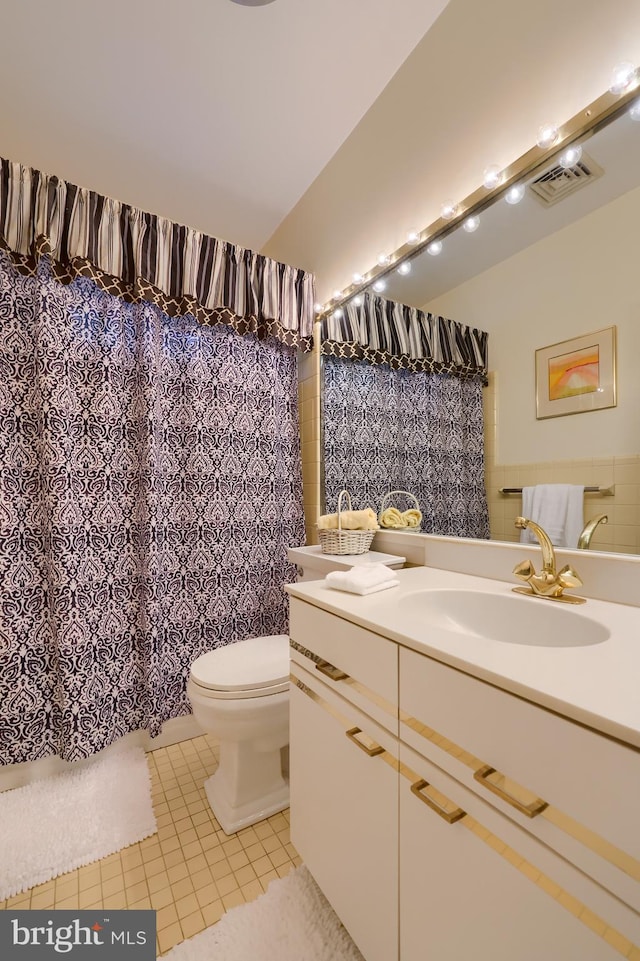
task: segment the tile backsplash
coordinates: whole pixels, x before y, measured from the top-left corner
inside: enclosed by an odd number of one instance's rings
[[[484,393],[485,425],[485,471],[491,538],[502,541],[519,541],[520,534],[513,523],[522,510],[522,497],[518,494],[505,495],[500,493],[500,488],[532,486],[537,484],[562,483],[604,488],[614,486],[613,496],[585,492],[584,501],[584,522],[603,512],[608,516],[608,522],[597,527],[591,541],[592,550],[632,554],[640,554],[640,454],[621,457],[589,458],[537,463],[505,464],[497,463],[497,427],[494,378],[490,375],[489,384]]]

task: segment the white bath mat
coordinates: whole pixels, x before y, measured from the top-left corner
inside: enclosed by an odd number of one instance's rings
[[[190,939],[177,945],[162,957],[162,961],[365,961],[306,868],[301,866],[282,879],[272,881],[266,892],[253,902],[229,910],[218,923]]]
[[[0,794],[0,901],[74,869],[107,856],[156,832],[157,828],[151,800],[149,770],[145,754],[141,746],[115,746],[80,767]]]

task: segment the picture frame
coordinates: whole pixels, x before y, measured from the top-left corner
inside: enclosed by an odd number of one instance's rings
[[[616,326],[599,330],[535,350],[536,388],[536,414],[537,420],[597,410],[616,406]]]

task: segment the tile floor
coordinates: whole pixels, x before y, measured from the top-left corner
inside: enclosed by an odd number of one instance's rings
[[[301,861],[289,839],[289,814],[287,810],[229,837],[221,829],[208,804],[202,784],[218,764],[217,743],[208,734],[148,753],[154,809],[158,826],[156,834],[115,854],[35,887],[0,904],[0,910],[7,908],[154,908],[157,912],[157,953],[165,953],[175,944],[194,935],[219,920],[226,910],[254,899],[264,892],[272,879],[284,876]]]

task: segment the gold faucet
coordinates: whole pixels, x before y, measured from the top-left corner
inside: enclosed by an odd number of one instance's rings
[[[577,545],[579,549],[589,549],[592,536],[595,530],[600,523],[607,524],[608,520],[608,514],[599,514],[588,521],[580,535]]]
[[[585,602],[585,598],[574,596],[564,596],[564,590],[581,586],[583,582],[571,566],[567,564],[557,573],[554,548],[550,538],[544,529],[532,520],[518,516],[515,520],[515,526],[520,529],[529,528],[537,538],[541,548],[543,565],[540,574],[536,573],[533,563],[527,560],[520,563],[514,568],[513,573],[520,578],[528,583],[529,587],[514,587],[513,591],[525,594],[575,604]]]

